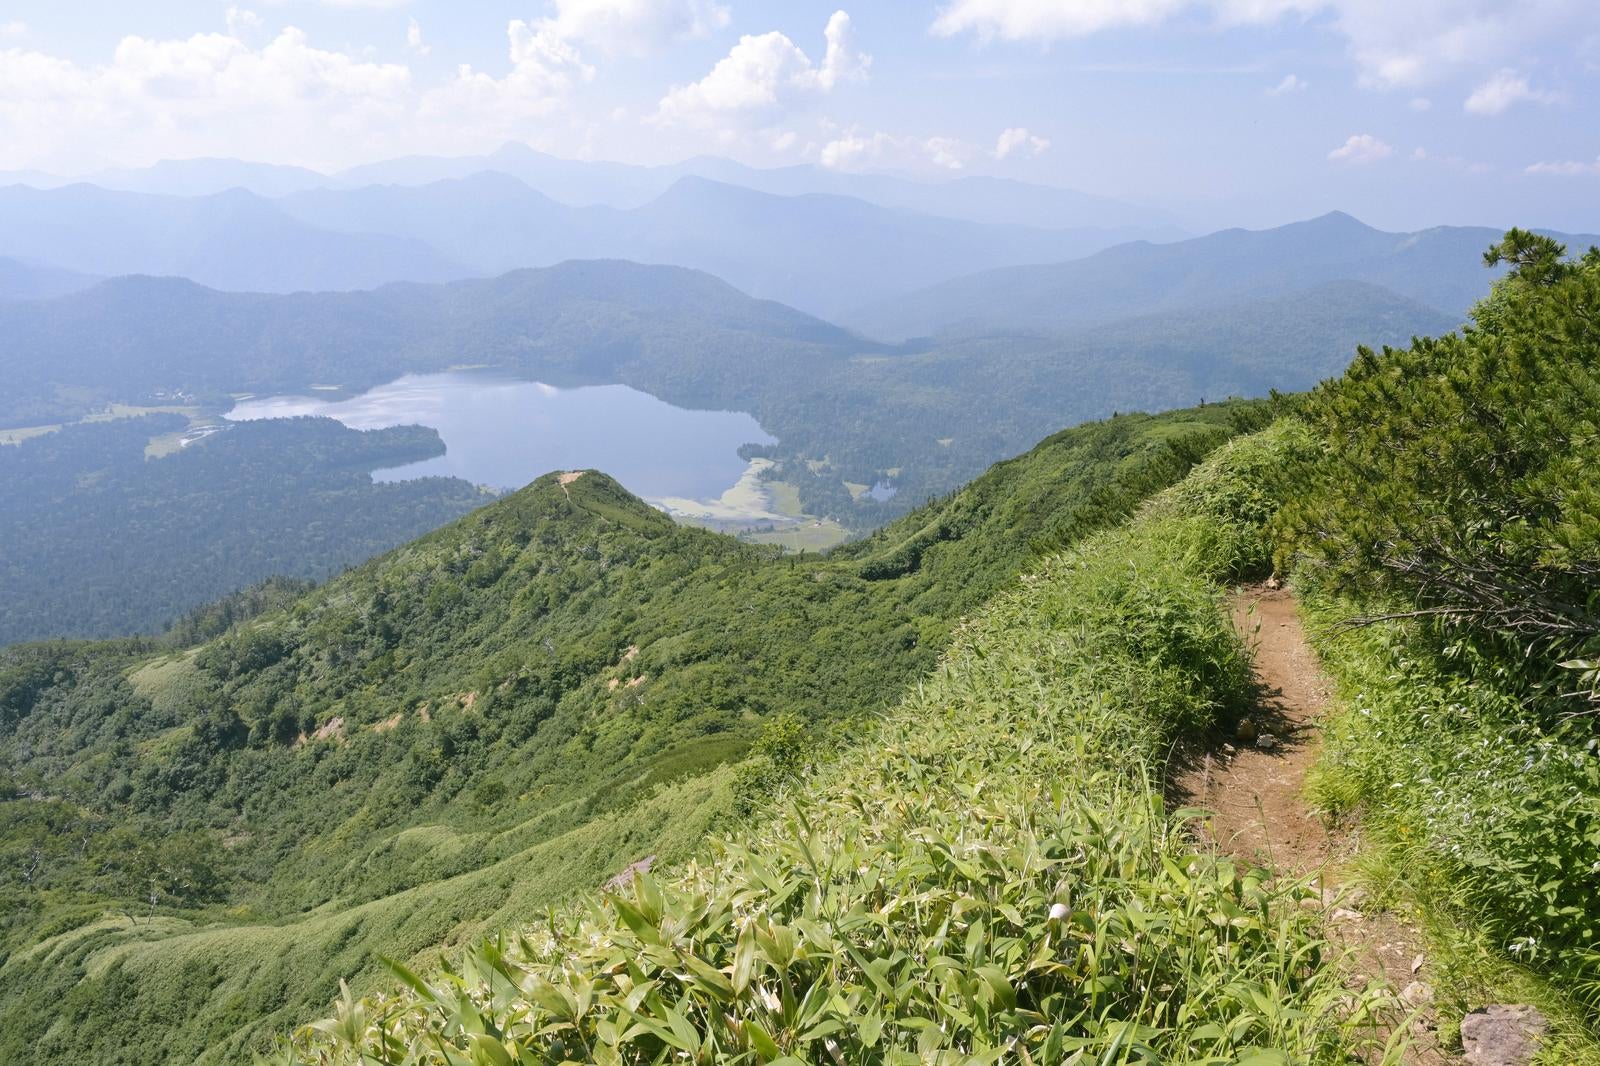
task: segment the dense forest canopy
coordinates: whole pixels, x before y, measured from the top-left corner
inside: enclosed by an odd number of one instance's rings
[[[97,637],[159,632],[186,612],[272,576],[320,580],[453,519],[493,497],[459,479],[434,478],[382,484],[371,481],[371,470],[423,459],[444,451],[437,432],[414,426],[358,433],[330,419],[273,420],[229,425],[160,459],[145,458],[150,439],[185,432],[189,420],[173,413],[71,426],[0,448],[0,481],[6,502],[0,510],[0,601],[0,644],[60,636]]]

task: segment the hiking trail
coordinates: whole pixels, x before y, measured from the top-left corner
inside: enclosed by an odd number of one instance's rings
[[[1460,1061],[1437,1047],[1431,989],[1427,986],[1427,957],[1420,930],[1396,913],[1364,913],[1365,894],[1343,887],[1342,867],[1355,849],[1354,833],[1330,828],[1306,798],[1307,777],[1321,753],[1321,725],[1332,698],[1333,685],[1308,642],[1291,592],[1272,583],[1241,588],[1231,600],[1234,624],[1252,646],[1255,678],[1260,688],[1260,702],[1234,739],[1192,754],[1176,780],[1178,800],[1213,812],[1204,834],[1223,853],[1309,880],[1322,891],[1325,932],[1334,947],[1350,951],[1351,985],[1359,987],[1381,976],[1420,1017],[1413,1025],[1413,1046],[1404,1061],[1426,1066]]]

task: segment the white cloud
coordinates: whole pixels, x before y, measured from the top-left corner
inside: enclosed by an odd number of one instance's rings
[[[326,6],[340,8],[393,9],[407,6],[412,0],[316,0]]]
[[[1499,115],[1518,102],[1549,104],[1557,102],[1560,98],[1557,94],[1533,89],[1526,78],[1509,69],[1501,69],[1474,90],[1465,100],[1463,106],[1467,112],[1482,115]]]
[[[959,170],[978,152],[970,145],[955,138],[940,136],[925,137],[899,136],[879,131],[867,135],[851,128],[820,148],[819,161],[824,167],[839,170],[853,170],[876,166],[915,169]]]
[[[230,6],[226,12],[225,17],[228,35],[242,41],[263,29],[263,20],[256,12],[236,6]]]
[[[408,66],[315,47],[301,29],[286,27],[257,46],[236,34],[210,33],[179,39],[123,38],[105,63],[85,63],[16,46],[0,48],[0,169],[40,167],[70,171],[101,165],[106,159],[134,166],[161,158],[219,155],[333,167],[404,151],[482,151],[509,138],[528,140],[542,137],[575,87],[594,74],[573,47],[541,24],[512,21],[507,26],[509,68],[497,73],[464,66],[441,85],[418,87]],[[251,23],[235,8],[232,22],[241,32]]]
[[[230,35],[198,34],[186,39],[160,41],[133,36],[119,42],[108,65],[85,66],[57,57],[15,49],[0,53],[0,151],[36,157],[69,155],[91,144],[106,155],[138,158],[154,151],[165,155],[232,154],[255,158],[273,150],[292,155],[311,129],[331,139],[355,140],[390,119],[410,91],[410,72],[403,66],[368,62],[313,47],[303,32],[290,26],[257,49]]]
[[[0,39],[25,37],[29,31],[25,23],[20,21],[7,21],[0,24]]]
[[[1025,127],[1006,128],[999,136],[993,153],[994,159],[1001,160],[1020,150],[1031,156],[1038,156],[1050,147],[1049,139],[1034,135]]]
[[[563,38],[597,45],[604,51],[613,53],[644,54],[676,40],[704,38],[728,25],[730,18],[729,8],[713,0],[554,0],[556,14],[548,21],[554,31]]]
[[[936,167],[952,170],[961,169],[964,165],[964,157],[968,148],[958,139],[946,137],[931,137],[922,141],[922,148],[930,162]]]
[[[1427,159],[1429,154],[1424,147],[1419,146],[1413,149],[1410,158],[1414,161],[1423,161]]]
[[[1432,103],[1431,99],[1421,96],[1411,98],[1408,104],[1411,110],[1419,112],[1428,112],[1432,107]]]
[[[1363,84],[1381,88],[1415,86],[1434,81],[1453,72],[1479,72],[1501,66],[1536,42],[1578,40],[1585,31],[1600,31],[1600,5],[1588,0],[1249,0],[949,0],[939,9],[930,30],[940,36],[973,35],[983,41],[1051,41],[1080,37],[1111,29],[1155,26],[1181,16],[1201,13],[1218,26],[1264,25],[1288,18],[1317,20],[1345,38]]]
[[[1594,162],[1560,161],[1538,162],[1527,166],[1524,171],[1527,175],[1568,177],[1581,176],[1600,176],[1600,156]]]
[[[1381,160],[1393,154],[1393,147],[1370,134],[1356,134],[1350,136],[1345,143],[1329,152],[1327,158],[1331,160],[1356,164],[1366,164]]]
[[[415,17],[410,17],[408,24],[406,38],[408,50],[418,55],[427,56],[431,51],[431,47],[426,43],[420,23]]]
[[[702,80],[673,88],[659,101],[658,120],[668,123],[680,121],[709,124],[741,116],[773,111],[797,94],[828,93],[841,81],[865,77],[872,58],[856,50],[851,41],[850,18],[843,10],[833,13],[825,28],[826,51],[821,62],[816,64],[791,39],[779,32],[743,36]]]
[[[557,34],[548,19],[532,25],[522,20],[511,20],[507,28],[511,71],[498,78],[463,63],[450,83],[422,94],[418,115],[421,123],[453,126],[484,139],[525,139],[531,123],[549,116],[570,92],[575,81],[592,80],[595,69],[584,62],[576,49]]]
[[[1308,83],[1291,72],[1274,86],[1266,90],[1267,95],[1274,96],[1280,96],[1302,91],[1308,88]]]
[[[1082,36],[1113,28],[1156,24],[1176,14],[1189,4],[1186,0],[1055,0],[953,0],[941,8],[932,26],[932,33],[947,37],[972,32],[982,39],[1022,40],[1036,38],[1048,40]]]

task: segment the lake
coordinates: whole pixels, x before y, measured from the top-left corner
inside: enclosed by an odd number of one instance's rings
[[[774,441],[748,413],[685,410],[623,385],[561,387],[510,378],[497,373],[465,370],[407,376],[355,396],[284,396],[241,399],[225,417],[236,421],[311,415],[331,417],[356,430],[418,423],[438,430],[446,446],[446,455],[374,473],[375,481],[394,481],[436,475],[457,477],[499,489],[515,489],[552,470],[591,468],[610,474],[636,495],[676,511],[696,501],[715,501],[741,480],[750,465],[736,453],[741,444]]]

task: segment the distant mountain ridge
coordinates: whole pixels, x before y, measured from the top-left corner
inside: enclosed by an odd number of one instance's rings
[[[896,294],[960,274],[979,264],[996,265],[1078,254],[1124,239],[1128,231],[990,225],[938,217],[832,194],[777,195],[699,177],[682,177],[645,205],[629,209],[567,206],[506,175],[486,172],[420,186],[376,186],[353,190],[315,190],[283,199],[278,205],[301,221],[324,229],[388,234],[426,242],[479,274],[495,274],[525,266],[543,266],[573,258],[617,258],[703,269],[758,297],[776,299],[815,314],[830,316],[858,303],[864,293]]]
[[[48,298],[84,290],[99,282],[99,277],[7,257],[0,257],[0,301]]]
[[[404,237],[333,232],[300,222],[263,197],[239,190],[192,198],[107,190],[79,183],[50,191],[17,185],[0,189],[0,255],[40,261],[62,269],[101,275],[178,275],[215,289],[275,292],[372,288],[393,280],[444,281],[471,273],[423,243]]]
[[[1127,243],[1070,262],[999,268],[940,283],[903,298],[866,302],[841,320],[867,334],[890,340],[948,332],[979,333],[997,329],[1080,330],[1137,314],[1202,308],[1250,298],[1283,294],[1332,281],[1357,281],[1375,284],[1461,320],[1473,301],[1486,294],[1494,275],[1481,267],[1481,252],[1500,237],[1500,231],[1484,227],[1438,227],[1413,233],[1390,233],[1372,228],[1339,211],[1318,218],[1262,231],[1233,229],[1170,244]],[[1556,235],[1576,248],[1600,241],[1600,237]]]
[[[644,205],[626,209],[565,204],[504,173],[481,172],[426,184],[304,190],[273,201],[238,188],[193,198],[113,191],[80,184],[45,191],[19,185],[0,189],[0,253],[97,274],[177,275],[226,291],[354,291],[397,281],[430,282],[491,275],[575,259],[618,258],[706,269],[758,297],[777,299],[814,313],[835,314],[867,298],[889,298],[981,268],[1081,255],[1146,232],[1137,228],[1058,229],[977,223],[889,207],[835,194],[776,195],[694,176],[681,177]]]
[[[775,302],[755,300],[702,271],[611,261],[579,261],[442,285],[396,284],[365,292],[273,294],[219,292],[181,278],[121,277],[54,301],[0,304],[0,373],[12,385],[7,400],[54,397],[59,389],[112,400],[175,388],[221,401],[228,392],[296,389],[317,381],[364,389],[412,371],[437,370],[462,362],[495,364],[515,372],[608,380],[632,374],[658,395],[730,402],[740,393],[705,392],[707,380],[737,387],[736,365],[742,374],[803,375],[808,364],[883,348],[821,320]]]
[[[606,161],[564,159],[511,141],[491,153],[460,157],[412,156],[380,161],[329,174],[298,167],[223,159],[165,160],[143,168],[111,168],[70,179],[33,171],[0,173],[0,185],[16,182],[45,189],[84,182],[115,190],[191,196],[212,194],[239,187],[272,198],[315,189],[349,189],[375,185],[420,185],[487,172],[507,174],[560,202],[576,206],[639,207],[658,196],[683,177],[700,177],[785,196],[821,193],[850,196],[878,204],[982,223],[1024,225],[1047,228],[1144,227],[1148,236],[1179,237],[1174,219],[1154,209],[1067,189],[987,176],[966,176],[944,181],[923,181],[886,174],[844,172],[807,164],[762,169],[714,156],[697,156],[674,164],[646,166]]]

